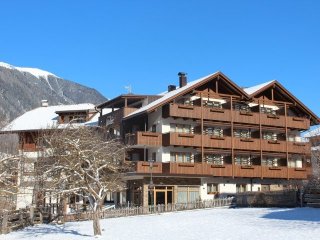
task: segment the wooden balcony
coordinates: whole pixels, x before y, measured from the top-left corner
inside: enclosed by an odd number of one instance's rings
[[[303,130],[308,130],[310,127],[310,120],[306,118],[296,117],[287,117],[287,124],[288,128],[293,128]]]
[[[149,162],[139,161],[134,163],[135,165],[135,172],[141,174],[151,174],[151,171],[154,174],[161,174],[162,172],[162,163],[156,162],[154,162],[151,169],[150,164]]]
[[[226,136],[224,137],[218,137],[214,136],[204,135],[203,137],[203,141],[204,147],[209,148],[215,148],[230,149],[231,147],[231,137]],[[200,136],[201,138],[201,135]]]
[[[193,106],[178,104],[168,104],[170,105],[166,105],[163,109],[163,118],[170,117],[188,118],[195,119],[200,119],[201,117],[201,107],[197,106]]]
[[[137,146],[135,145],[142,146],[161,146],[162,144],[162,134],[157,132],[145,132],[139,131],[133,134],[127,134],[125,137],[125,141],[127,143],[125,144]]]
[[[187,175],[199,175],[212,176],[216,176],[231,177],[232,175],[232,165],[225,165],[221,166],[209,164],[204,162],[205,163],[179,163],[171,162],[169,163],[163,163],[163,173],[166,174]]]
[[[295,153],[306,154],[310,155],[311,153],[311,143],[307,142],[288,142],[288,152],[291,153]]]
[[[106,114],[100,117],[99,120],[99,125],[102,126],[106,126],[115,124],[119,124],[122,120],[122,118],[137,110],[137,108],[125,107],[123,108],[122,108]]]
[[[176,146],[197,147],[199,147],[201,146],[201,135],[195,134],[182,133],[170,132],[172,133],[167,133],[163,135],[163,145],[166,146],[171,146],[169,145]]]
[[[311,173],[311,168],[309,167],[306,167],[302,168],[288,168],[289,174],[289,178],[292,179],[307,179],[308,177]]]
[[[285,116],[279,115],[261,114],[260,116],[261,120],[261,124],[267,126],[284,127],[285,127]]]
[[[163,135],[163,145],[166,146],[170,146],[170,145],[174,146],[195,147],[201,147],[201,144],[202,138],[200,134],[177,133],[176,133],[168,133]],[[218,137],[206,135],[203,135],[203,146],[207,148],[217,148],[230,149],[231,147],[231,137]]]
[[[253,112],[237,111],[232,111],[232,116],[233,122],[238,123],[243,123],[256,125],[260,125],[260,118],[262,126],[286,127],[286,117],[282,115],[277,115],[267,114],[261,113],[261,117],[259,112]],[[163,117],[165,118],[169,117],[180,118],[201,119],[201,106],[192,106],[172,103],[167,105],[163,109]],[[203,107],[203,120],[209,120],[227,122],[231,122],[231,109],[219,109],[215,108]],[[307,130],[310,126],[310,120],[306,118],[297,117],[293,117],[287,116],[287,127],[294,129]]]
[[[204,176],[223,177],[232,177],[233,168],[231,164],[219,165],[215,165],[208,163],[204,162],[196,163],[186,163],[168,162],[164,163],[158,162],[153,163],[152,169],[150,167],[150,162],[139,161],[138,162],[134,162],[135,166],[135,172],[139,174],[150,174],[152,170],[153,174],[174,175]],[[254,165],[248,166],[238,165],[234,165],[234,176],[237,178],[260,178],[283,179],[287,179],[289,175],[289,179],[306,179],[311,173],[311,167],[297,168],[288,168],[284,166],[278,167],[266,166]]]
[[[235,165],[234,168],[234,175],[235,177],[254,178],[260,178],[261,176],[261,166],[257,165],[246,166],[240,165]]]
[[[237,123],[255,124],[259,124],[259,113],[255,112],[251,112],[237,111],[233,111],[233,121]]]
[[[262,177],[265,178],[280,178],[284,179],[287,178],[287,174],[288,168],[286,167],[276,167],[266,166],[262,166]]]
[[[178,104],[170,104],[166,106],[165,105],[163,112],[163,116],[164,118],[168,117],[172,117],[177,118],[177,117],[182,118],[201,119],[201,107],[199,106],[193,106]],[[222,109],[203,107],[203,118],[206,120],[222,121],[229,122],[231,121],[231,114],[229,109]]]
[[[260,150],[260,139],[248,138],[250,139],[242,138],[234,138],[234,148],[240,150],[256,150],[256,151]]]
[[[204,107],[203,108],[203,118],[206,120],[212,120],[217,121],[230,122],[231,120],[231,111],[227,109],[212,108]],[[201,115],[200,116],[201,118]]]
[[[266,140],[262,140],[261,144],[262,148],[263,151],[272,152],[286,152],[286,142],[284,141],[278,141]]]

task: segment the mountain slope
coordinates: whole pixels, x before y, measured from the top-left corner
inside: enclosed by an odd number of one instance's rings
[[[107,99],[94,89],[86,87],[77,83],[63,79],[49,72],[40,69],[32,68],[26,68],[16,67],[9,64],[0,62],[0,125],[6,124],[21,114],[34,108],[40,106],[41,100],[46,99],[50,105],[85,103],[99,104]]]

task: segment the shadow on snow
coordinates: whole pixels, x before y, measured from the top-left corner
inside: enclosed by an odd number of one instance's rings
[[[284,220],[288,220],[293,221],[291,220],[301,221],[305,221],[320,222],[320,209],[310,208],[293,208],[291,209],[278,209],[263,216],[262,217],[262,218],[271,219]]]
[[[41,224],[43,225],[35,225],[31,227],[26,228],[21,231],[23,231],[23,235],[26,236],[30,235],[31,236],[42,236],[42,235],[59,233],[60,234],[62,233],[68,235],[75,235],[85,237],[92,237],[92,235],[83,234],[78,232],[78,231],[70,229],[68,228],[72,228],[72,227],[64,225],[54,225],[48,224],[50,225]]]

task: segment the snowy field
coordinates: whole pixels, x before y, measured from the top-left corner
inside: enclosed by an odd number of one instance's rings
[[[103,230],[103,234],[99,239],[122,240],[185,240],[217,240],[221,239],[226,240],[236,240],[240,239],[249,240],[253,239],[264,240],[283,240],[288,239],[293,240],[297,240],[301,239],[306,240],[320,239],[320,209],[301,208],[291,209],[276,209],[248,208],[238,209],[217,208],[213,209],[199,210],[152,215],[118,218],[102,220],[101,223]],[[64,225],[39,225],[6,235],[0,235],[0,239],[12,240],[23,239],[67,240],[80,239],[97,239],[93,236],[92,226],[92,222],[78,222],[76,223],[68,223]]]

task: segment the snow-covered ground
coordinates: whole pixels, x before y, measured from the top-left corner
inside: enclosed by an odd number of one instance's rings
[[[196,210],[190,211],[169,213],[158,215],[149,215],[109,219],[102,220],[103,236],[99,239],[122,240],[142,240],[146,239],[150,240],[206,240],[211,239],[236,240],[240,239],[249,240],[253,239],[266,240],[283,240],[288,239],[293,240],[297,240],[301,239],[306,240],[320,239],[320,209],[301,208],[291,209],[275,209],[249,208],[237,209],[215,208],[217,209]],[[63,225],[39,225],[6,235],[0,235],[0,239],[12,240],[23,239],[69,240],[78,239],[97,239],[92,236],[92,222],[76,222]]]

